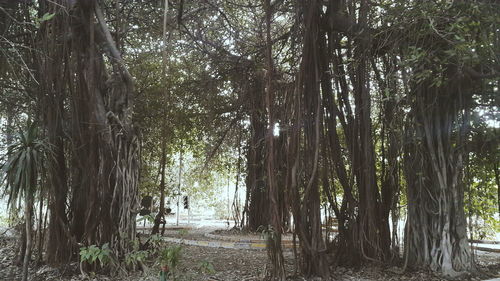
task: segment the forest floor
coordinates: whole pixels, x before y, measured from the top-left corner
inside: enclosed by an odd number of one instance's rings
[[[177,271],[178,281],[191,280],[262,280],[264,276],[267,262],[266,252],[262,250],[231,249],[183,245],[181,250],[182,256]],[[413,271],[400,274],[396,267],[384,267],[372,265],[366,265],[358,268],[350,268],[338,267],[332,270],[332,280],[372,281],[381,280],[416,281],[420,280],[431,281],[446,280],[424,271]],[[12,281],[20,280],[21,267],[14,265],[17,237],[12,235],[0,235],[0,280]],[[62,267],[54,268],[43,265],[30,267],[30,280],[36,281],[49,280],[59,280],[70,281],[85,280],[80,274],[78,263],[74,262]],[[483,280],[500,277],[500,254],[482,252],[478,252],[477,259],[482,274],[474,277],[463,278],[462,280]],[[165,235],[171,237],[180,237],[184,239],[216,241],[212,238],[208,237],[204,234],[210,232],[217,235],[232,236],[242,239],[260,239],[257,235],[249,235],[232,232],[222,231],[213,232],[211,228],[204,228],[185,231],[173,230],[167,230]],[[150,264],[148,270],[132,273],[125,277],[112,277],[101,275],[95,275],[88,280],[130,281],[134,280],[155,281],[159,280],[158,276],[159,270],[158,265]],[[294,260],[292,250],[285,251],[286,271],[289,276],[288,280],[307,280],[299,276],[294,275]],[[201,263],[213,265],[214,272],[210,273],[203,273],[201,269]],[[166,247],[173,246],[173,243],[166,243]]]

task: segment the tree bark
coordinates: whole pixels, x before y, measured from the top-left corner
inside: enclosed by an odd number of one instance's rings
[[[266,96],[265,98],[268,117],[268,127],[265,139],[267,151],[266,152],[267,160],[266,175],[268,187],[268,194],[270,206],[269,211],[270,224],[272,228],[267,240],[266,246],[271,265],[270,275],[272,280],[277,280],[281,281],[286,279],[285,270],[285,266],[281,243],[282,225],[283,220],[279,202],[279,195],[280,191],[277,185],[275,164],[274,129],[275,124],[274,105],[275,101],[274,78],[275,73],[272,52],[271,27],[272,12],[271,7],[270,0],[264,0],[264,4],[266,23],[266,55],[267,73]]]
[[[28,279],[29,264],[31,259],[32,243],[32,227],[31,229],[33,206],[32,208],[33,200],[33,195],[30,190],[25,190],[25,217],[26,239],[26,248],[24,256],[22,276],[22,281],[27,281]]]
[[[494,163],[494,168],[495,180],[497,187],[497,199],[498,213],[500,216],[500,169],[498,163],[500,162],[496,161]]]
[[[37,237],[37,241],[38,247],[36,262],[37,264],[41,264],[42,260],[42,253],[44,248],[43,241],[43,234],[45,230],[44,231],[43,224],[43,204],[44,198],[42,190],[40,190],[39,206],[38,217]]]
[[[418,87],[412,107],[413,122],[407,128],[405,164],[405,174],[408,185],[408,212],[405,242],[405,257],[407,263],[414,266],[427,267],[446,276],[455,277],[474,269],[473,261],[469,244],[467,239],[466,224],[464,209],[464,188],[462,180],[464,147],[463,143],[468,129],[468,102],[469,98],[467,82],[450,79],[444,86],[438,87],[433,86],[428,82]]]
[[[36,73],[39,83],[40,99],[40,110],[43,114],[44,125],[46,129],[48,141],[53,149],[53,161],[51,161],[47,171],[48,175],[48,190],[47,203],[49,219],[46,259],[49,264],[56,264],[67,261],[71,258],[73,247],[68,229],[68,219],[66,213],[66,207],[68,191],[66,159],[64,142],[65,136],[63,125],[65,118],[65,99],[68,88],[66,79],[68,74],[68,68],[63,67],[69,63],[68,47],[66,41],[55,35],[69,33],[69,23],[64,10],[68,7],[66,1],[58,1],[61,6],[41,0],[39,14],[54,13],[55,15],[50,24],[41,24],[38,47],[44,54],[36,57]],[[49,107],[53,110],[42,110]]]
[[[322,2],[315,0],[303,2],[300,12],[303,18],[304,34],[302,56],[294,100],[296,116],[291,117],[292,127],[298,127],[292,134],[288,151],[290,155],[289,161],[288,180],[292,203],[292,210],[296,232],[300,240],[301,270],[305,276],[320,276],[324,278],[330,278],[329,264],[326,255],[326,246],[322,237],[320,209],[319,182],[321,139],[323,129],[322,98],[320,87],[320,83],[322,76],[321,69],[319,41],[321,40],[320,25],[320,18],[322,7]],[[298,173],[299,166],[304,172]]]
[[[140,151],[136,129],[132,124],[133,81],[112,38],[98,1],[75,1],[62,0],[58,1],[41,1],[41,11],[56,14],[52,20],[41,25],[42,39],[41,44],[46,56],[40,56],[38,69],[44,97],[44,105],[56,107],[46,113],[46,125],[49,138],[55,149],[55,164],[50,167],[50,195],[49,200],[50,218],[47,260],[51,263],[67,262],[75,251],[76,243],[101,245],[108,242],[120,259],[129,249],[130,243],[135,237],[135,219],[138,209],[137,193]],[[69,133],[64,132],[62,122],[69,118]],[[66,210],[66,202],[70,202],[70,210]],[[68,152],[71,163],[67,163],[66,156]],[[66,137],[71,139],[66,149]],[[103,55],[109,56],[107,62]],[[69,114],[64,116],[66,109]]]
[[[166,156],[166,144],[165,135],[162,139],[161,149],[160,172],[160,202],[159,211],[155,218],[154,223],[154,225],[152,229],[151,234],[155,234],[159,233],[159,228],[161,221],[165,219],[164,217],[165,213],[165,184]]]
[[[265,168],[265,148],[266,124],[265,115],[262,109],[265,107],[264,102],[264,88],[261,77],[252,79],[253,91],[249,92],[250,128],[251,136],[248,144],[247,157],[247,175],[246,179],[247,195],[248,208],[247,213],[247,226],[250,231],[255,231],[261,226],[266,226],[270,223],[267,216],[269,205],[266,189]]]

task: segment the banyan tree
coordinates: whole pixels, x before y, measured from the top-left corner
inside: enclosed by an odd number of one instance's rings
[[[397,265],[405,269],[424,268],[452,278],[477,270],[471,246],[474,189],[479,173],[490,186],[499,184],[498,156],[497,127],[473,123],[488,110],[498,114],[499,3],[487,0],[464,1],[272,0],[255,1],[233,0],[179,1],[62,0],[0,1],[0,13],[9,13],[10,17],[0,19],[0,43],[5,52],[0,53],[0,86],[7,85],[0,96],[0,118],[7,120],[7,143],[12,143],[12,126],[26,115],[38,120],[41,135],[49,142],[53,156],[34,182],[44,183],[38,199],[37,230],[42,231],[42,216],[47,208],[47,234],[37,236],[39,251],[51,265],[77,259],[80,246],[109,244],[115,260],[122,261],[136,241],[135,227],[139,192],[160,200],[153,233],[157,233],[166,211],[166,197],[180,191],[184,162],[204,163],[196,180],[209,182],[214,174],[234,179],[232,163],[237,163],[236,189],[244,182],[246,191],[244,207],[233,202],[235,225],[251,232],[263,232],[267,239],[269,279],[284,280],[288,272],[282,243],[283,235],[291,234],[296,271],[307,277],[331,278],[336,266]],[[224,171],[206,171],[221,153],[225,158]],[[173,188],[171,172],[179,159]],[[484,141],[486,131],[495,137]],[[17,51],[16,39],[25,47]],[[332,224],[339,224],[333,235]]]
[[[41,52],[36,61],[36,73],[40,85],[38,96],[41,105],[51,110],[43,110],[43,118],[49,140],[55,151],[52,167],[48,170],[50,185],[49,209],[50,213],[47,260],[53,263],[63,262],[71,258],[80,243],[86,245],[109,243],[119,257],[127,252],[135,235],[135,215],[138,210],[137,196],[140,149],[137,130],[132,124],[132,114],[134,95],[134,82],[117,48],[116,39],[109,30],[101,4],[97,1],[39,1],[39,14],[53,14],[52,20],[42,23],[35,39],[35,45]]]

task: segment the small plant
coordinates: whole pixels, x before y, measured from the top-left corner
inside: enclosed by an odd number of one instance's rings
[[[163,237],[159,234],[154,234],[149,237],[148,241],[151,247],[152,253],[152,254],[156,254],[160,252],[161,252],[162,246],[164,244]]]
[[[105,265],[111,261],[111,251],[108,243],[104,243],[102,247],[99,247],[95,245],[91,245],[87,247],[84,247],[80,248],[80,259],[81,263],[86,262],[89,264],[94,264],[98,260],[101,266]]]
[[[160,254],[160,261],[162,269],[160,273],[160,281],[166,281],[168,276],[171,276],[174,281],[175,279],[175,272],[176,268],[179,263],[181,257],[181,253],[182,247],[180,246],[175,246],[164,249]]]
[[[155,243],[159,244],[162,240],[162,236],[159,234],[154,234],[152,235],[151,235],[149,240],[153,243]]]
[[[150,223],[154,223],[154,218],[151,214],[140,217],[136,220],[139,223],[147,222]]]
[[[189,231],[187,230],[189,229],[180,229],[178,232],[179,236],[183,238],[183,237],[187,235]]]
[[[143,250],[133,250],[133,251],[125,255],[125,262],[128,266],[132,266],[132,267],[134,271],[137,265],[144,266],[144,263],[150,254],[149,251]]]
[[[202,273],[209,274],[214,274],[215,272],[214,266],[213,265],[210,261],[206,260],[202,260],[199,265],[199,269]]]

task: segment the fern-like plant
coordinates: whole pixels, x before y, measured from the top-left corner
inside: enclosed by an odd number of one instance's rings
[[[175,279],[175,272],[177,265],[178,265],[181,258],[181,253],[182,247],[180,246],[173,246],[163,250],[160,254],[160,262],[162,267],[162,271],[160,273],[160,280],[162,281],[166,281],[168,276],[171,276],[174,281]]]
[[[31,256],[32,241],[31,232],[31,223],[33,211],[33,201],[37,189],[39,177],[46,160],[50,160],[51,150],[50,145],[43,139],[39,137],[37,127],[34,123],[28,122],[26,129],[21,129],[13,144],[8,147],[6,155],[2,159],[1,170],[6,184],[6,188],[5,192],[8,197],[8,205],[17,202],[19,206],[24,198],[24,202],[26,233],[26,250],[24,256],[22,281],[28,280],[28,267]]]

